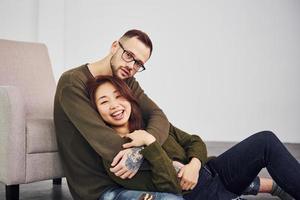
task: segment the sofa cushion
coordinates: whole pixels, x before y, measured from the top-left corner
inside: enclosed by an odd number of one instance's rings
[[[45,118],[51,117],[53,114],[53,106],[55,90],[56,86],[48,53],[47,48],[44,44],[36,43],[13,41],[0,39],[0,85],[7,85],[16,86],[20,89],[24,102],[26,114],[32,116],[39,116]]]
[[[58,152],[48,152],[50,153],[29,154],[26,157],[26,179],[25,183],[28,183],[36,181],[40,181],[50,179],[63,177],[64,175],[61,164],[60,159]],[[37,170],[37,168],[42,169],[44,170]],[[60,198],[52,198],[55,199],[62,199]]]
[[[58,150],[57,145],[55,132],[53,119],[26,119],[26,135],[27,133],[26,141],[26,145],[27,153],[37,153],[54,152]]]

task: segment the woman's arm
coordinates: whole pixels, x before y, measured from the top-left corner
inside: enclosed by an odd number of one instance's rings
[[[146,145],[140,152],[144,157],[146,161],[150,164],[150,170],[139,170],[135,176],[130,179],[123,179],[116,176],[110,170],[110,166],[108,166],[104,163],[106,169],[111,178],[117,183],[124,187],[128,189],[142,190],[151,191],[157,191],[174,193],[178,194],[181,193],[181,190],[175,169],[172,164],[172,160],[168,156],[154,137],[145,131],[140,130],[132,133],[127,136],[132,139],[133,143],[131,145],[135,146]]]
[[[206,162],[207,158],[207,152],[206,147],[204,143],[199,136],[193,135],[186,133],[175,127],[172,124],[170,127],[170,136],[167,140],[163,145],[163,149],[167,152],[168,156],[173,160],[173,164],[177,169],[178,173],[178,177],[180,180],[180,185],[183,190],[189,190],[194,188],[198,181],[199,171],[202,165]]]
[[[203,165],[207,160],[207,149],[205,144],[201,138],[197,135],[192,135],[185,132],[177,128],[171,124],[170,125],[170,136],[171,136],[175,139],[177,143],[179,143],[182,148],[184,149],[186,156],[189,162],[192,158],[196,158],[200,160]]]

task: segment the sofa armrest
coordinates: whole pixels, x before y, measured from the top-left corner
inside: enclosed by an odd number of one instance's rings
[[[21,92],[18,87],[12,86],[0,86],[0,181],[8,185],[23,183],[25,182],[25,161],[26,150],[25,148],[26,144],[25,116],[26,116],[25,112],[24,101]]]

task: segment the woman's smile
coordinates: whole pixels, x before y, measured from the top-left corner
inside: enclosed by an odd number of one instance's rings
[[[120,120],[123,119],[124,115],[124,111],[125,111],[123,108],[122,110],[116,111],[111,114],[111,117],[116,120]]]
[[[130,117],[131,111],[131,107],[130,102],[123,97],[120,93],[111,83],[107,82],[99,86],[96,91],[95,96],[96,94],[97,104],[97,108],[100,114],[104,121],[110,124],[115,127],[123,127],[128,128],[128,121]]]

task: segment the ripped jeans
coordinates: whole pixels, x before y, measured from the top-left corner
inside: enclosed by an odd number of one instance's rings
[[[234,146],[222,154],[208,162],[205,167],[201,170],[203,175],[199,175],[199,180],[195,188],[188,194],[184,195],[184,199],[189,200],[207,199],[212,200],[226,200],[231,198],[229,193],[234,194],[241,195],[250,184],[260,171],[262,168],[266,167],[273,180],[285,191],[295,198],[300,200],[300,164],[289,152],[275,134],[269,131],[265,131],[254,134]]]
[[[120,187],[114,187],[110,189],[109,189],[100,196],[99,200],[184,200],[182,196],[170,193],[158,192],[148,192],[144,191],[130,190]]]
[[[184,197],[168,193],[135,191],[122,188],[114,188],[104,193],[99,200],[185,200],[196,200],[200,199],[217,200],[226,200],[235,198],[237,195],[241,195],[246,188],[250,185],[262,168],[266,167],[272,177],[279,186],[295,198],[300,200],[300,164],[289,152],[273,132],[264,131],[255,134],[242,141],[214,159],[210,160],[206,165],[201,168],[198,182],[195,188],[190,193],[183,195]],[[153,196],[155,198],[143,198],[143,194],[147,193]]]

